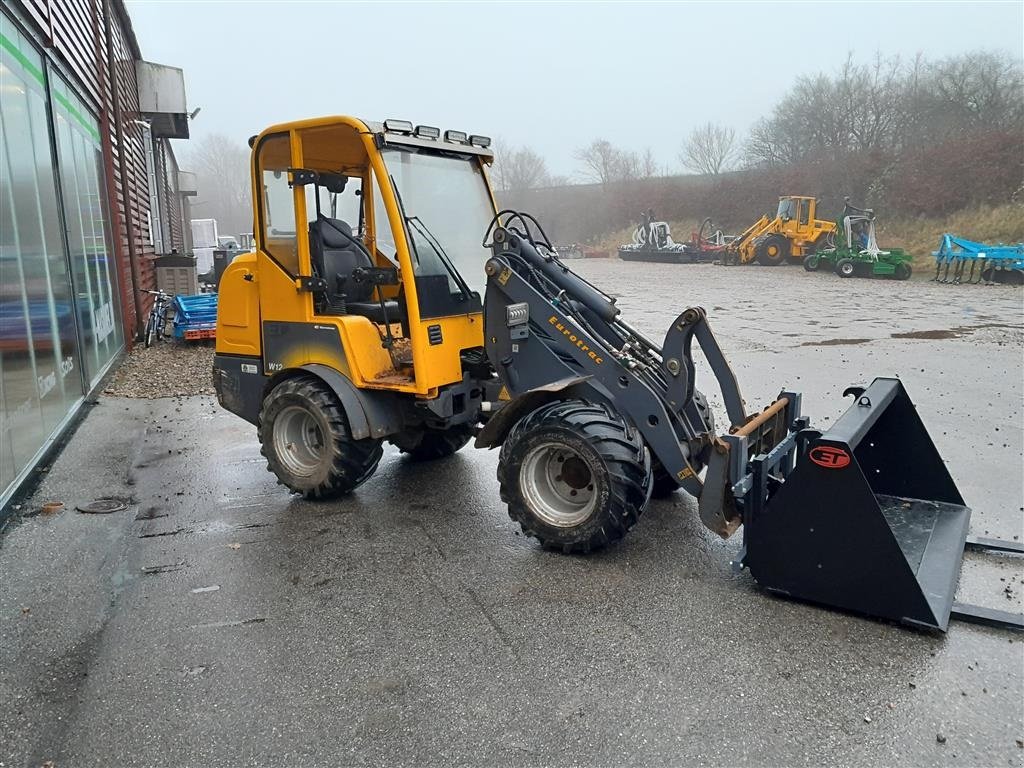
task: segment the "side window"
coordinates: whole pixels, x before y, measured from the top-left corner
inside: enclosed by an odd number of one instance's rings
[[[807,225],[809,221],[810,202],[806,201],[800,201],[799,206],[799,225]]]
[[[262,222],[263,246],[268,254],[292,275],[299,273],[293,189],[289,186],[287,170],[290,159],[290,147],[288,135],[267,138],[261,145],[259,163],[262,172]]]

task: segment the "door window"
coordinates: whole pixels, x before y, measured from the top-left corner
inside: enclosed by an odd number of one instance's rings
[[[289,183],[287,170],[290,164],[290,142],[287,133],[265,138],[259,145],[259,165],[262,181],[262,204],[261,208],[263,249],[283,268],[292,276],[299,274],[294,196],[293,190]]]

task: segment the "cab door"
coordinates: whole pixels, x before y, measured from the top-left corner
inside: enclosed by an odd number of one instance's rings
[[[783,230],[787,235],[794,236],[798,235],[800,230],[800,222],[806,211],[804,200],[797,198],[792,198],[789,213],[789,217],[784,225]]]
[[[256,147],[255,189],[257,257],[259,261],[259,287],[262,321],[302,321],[306,317],[310,303],[310,293],[298,290],[300,277],[309,276],[309,268],[305,233],[297,225],[296,209],[303,191],[291,185],[288,171],[293,165],[291,138],[289,131],[262,137]]]

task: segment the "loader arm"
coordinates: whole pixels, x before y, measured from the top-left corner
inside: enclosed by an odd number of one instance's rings
[[[730,243],[729,250],[740,257],[742,264],[750,261],[753,257],[753,246],[755,239],[766,232],[778,220],[770,218],[766,215],[762,216],[745,230]]]
[[[708,520],[734,520],[739,514],[726,473],[709,487],[698,476],[701,467],[729,448],[710,429],[695,400],[695,373],[691,349],[693,339],[700,345],[721,390],[733,431],[746,430],[750,450],[769,451],[788,431],[764,427],[757,417],[748,417],[739,386],[701,308],[688,308],[674,320],[660,347],[622,321],[613,301],[558,261],[555,255],[524,236],[499,227],[491,245],[494,254],[486,265],[485,335],[489,359],[514,402],[571,377],[576,383],[562,390],[566,396],[609,404],[640,432],[647,446],[671,477],[700,501]]]
[[[524,269],[521,256],[524,245],[542,258],[530,244],[512,235],[510,245],[512,249],[490,259],[485,268],[488,278],[485,306],[485,331],[488,357],[513,400],[570,377],[588,377],[564,391],[568,395],[613,406],[642,434],[643,438],[665,468],[691,495],[700,496],[702,484],[690,460],[691,452],[688,442],[680,442],[679,434],[699,438],[683,407],[671,409],[651,384],[661,373],[652,364],[637,359],[636,349],[619,349],[602,336],[572,304],[576,299],[551,300],[518,271]]]

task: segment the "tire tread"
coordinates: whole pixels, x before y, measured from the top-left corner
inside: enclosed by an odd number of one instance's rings
[[[353,438],[342,406],[336,395],[320,380],[311,376],[295,376],[280,383],[265,397],[260,414],[258,429],[262,455],[267,459],[269,471],[277,476],[279,483],[308,499],[330,499],[349,493],[368,479],[375,471],[383,454],[382,441],[368,438],[359,440]],[[278,463],[273,451],[268,449],[271,437],[266,417],[279,401],[285,399],[299,399],[319,410],[328,425],[330,434],[324,436],[331,449],[330,466],[322,481],[311,487],[302,487],[289,480],[287,473]]]
[[[620,541],[638,521],[650,497],[651,481],[650,455],[638,431],[628,425],[611,410],[601,405],[575,400],[567,400],[547,404],[530,413],[514,425],[502,446],[497,471],[501,499],[507,505],[510,518],[519,524],[524,534],[537,539],[546,548],[560,550],[566,554],[590,552]],[[525,436],[539,430],[556,430],[566,432],[589,443],[605,464],[609,498],[606,510],[597,512],[602,516],[600,525],[582,539],[553,537],[527,507],[517,491],[519,466],[510,460],[518,442]]]

